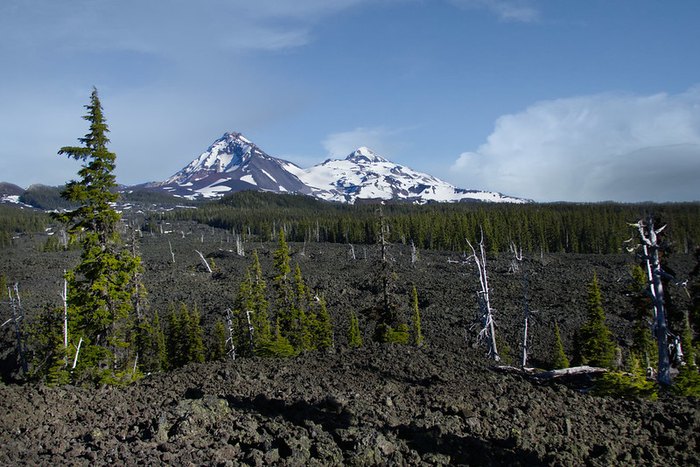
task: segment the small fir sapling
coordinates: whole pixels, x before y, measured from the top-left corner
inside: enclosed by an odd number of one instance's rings
[[[359,321],[355,313],[351,312],[350,320],[349,335],[348,339],[350,348],[357,348],[363,346],[363,341],[359,325]]]
[[[555,339],[553,353],[552,365],[551,365],[553,369],[561,369],[568,368],[570,365],[569,359],[566,356],[561,338],[559,326],[557,320],[554,323],[554,337]]]
[[[613,366],[616,350],[616,346],[613,341],[612,334],[606,324],[605,312],[602,306],[602,299],[597,277],[595,274],[589,286],[587,307],[588,309],[588,318],[586,322],[579,331],[577,346],[577,353],[579,364],[608,368]]]
[[[415,284],[412,289],[412,311],[413,309],[412,318],[412,342],[415,346],[420,347],[424,345],[424,338],[422,333],[421,318],[418,299],[417,289],[416,289]]]

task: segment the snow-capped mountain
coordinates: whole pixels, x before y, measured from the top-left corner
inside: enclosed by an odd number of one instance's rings
[[[495,202],[521,202],[525,200],[501,195],[500,193],[461,189],[435,177],[392,162],[378,155],[368,148],[362,146],[343,160],[327,160],[320,164],[296,173],[297,177],[313,190],[312,195],[326,200],[353,203],[359,199],[401,200],[415,203],[438,202],[453,202],[465,200],[473,200]]]
[[[460,189],[435,177],[386,160],[366,147],[361,147],[342,160],[329,159],[320,164],[304,169],[290,162],[270,156],[239,133],[226,133],[187,166],[163,182],[148,184],[146,187],[163,189],[175,195],[190,198],[216,198],[232,192],[253,189],[268,191],[303,194],[329,201],[353,203],[359,200],[398,200],[416,203],[474,201],[521,203],[528,201],[492,192]]]
[[[256,189],[268,191],[310,194],[310,190],[292,173],[301,169],[290,162],[275,158],[268,155],[239,133],[226,133],[218,139],[204,152],[184,168],[163,182],[148,185],[149,188],[158,187],[176,195],[189,198],[217,198],[231,192]]]

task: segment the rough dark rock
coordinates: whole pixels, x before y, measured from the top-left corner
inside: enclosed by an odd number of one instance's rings
[[[659,401],[621,400],[594,396],[554,383],[536,383],[519,375],[492,372],[470,327],[475,318],[477,281],[472,266],[447,263],[451,253],[424,251],[415,267],[411,267],[409,248],[394,244],[390,249],[395,263],[397,292],[408,312],[412,285],[418,286],[426,345],[422,348],[371,344],[372,309],[377,299],[366,284],[373,272],[372,246],[369,260],[348,260],[347,246],[309,244],[305,255],[295,254],[309,285],[326,297],[335,325],[335,349],[326,353],[313,353],[282,361],[256,358],[192,365],[167,374],[153,374],[126,388],[50,388],[28,384],[0,384],[0,465],[107,465],[111,464],[282,465],[697,465],[700,461],[700,408],[697,401],[662,395]],[[586,286],[595,271],[600,282],[610,327],[623,345],[631,328],[631,304],[626,294],[632,257],[621,255],[539,255],[526,261],[532,309],[538,310],[531,329],[531,362],[545,367],[552,343],[551,321],[558,320],[566,348],[570,352],[573,332],[585,319]],[[209,328],[232,303],[249,256],[219,255],[216,262],[226,279],[215,279],[197,269],[199,262],[195,247],[206,254],[227,247],[222,232],[187,224],[174,229],[187,235],[145,236],[141,241],[151,308],[166,316],[169,303],[197,304]],[[27,315],[47,303],[57,304],[62,271],[76,263],[76,252],[40,253],[40,237],[3,252],[0,266],[11,281],[18,280]],[[507,272],[510,260],[506,255],[490,258],[492,297],[498,328],[514,357],[518,352],[522,298],[522,278]],[[351,309],[359,314],[367,346],[348,350],[346,336]],[[269,273],[274,244],[245,244],[248,252],[257,247],[265,271]],[[693,266],[690,256],[677,255],[670,258],[677,274],[687,274]],[[5,369],[14,359],[11,335],[0,334]],[[684,293],[670,290],[676,307],[684,307]],[[168,240],[172,241],[177,263],[171,261]]]

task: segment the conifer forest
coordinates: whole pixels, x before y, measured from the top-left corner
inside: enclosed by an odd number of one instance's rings
[[[0,205],[0,405],[0,465],[14,465],[685,465],[700,464],[700,339],[700,203],[661,204],[391,204],[335,204],[293,195],[241,191],[217,201],[186,203],[147,193],[119,193],[113,171],[119,159],[109,148],[107,123],[96,90],[85,108],[89,129],[78,145],[60,148],[60,155],[83,163],[74,180],[57,190],[34,190],[32,203],[53,211]]]

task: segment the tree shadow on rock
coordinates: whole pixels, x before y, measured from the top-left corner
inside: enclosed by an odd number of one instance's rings
[[[280,399],[273,399],[261,394],[252,398],[248,398],[230,395],[224,396],[231,408],[260,414],[267,417],[274,417],[279,416],[296,425],[304,425],[305,422],[309,421],[322,426],[325,431],[332,432],[338,429],[347,428],[351,425],[351,416],[345,409],[342,404],[330,398],[316,404],[304,401],[287,402]]]
[[[512,437],[504,439],[484,439],[468,435],[462,436],[443,432],[437,427],[427,429],[418,427],[414,425],[401,425],[396,428],[398,437],[406,442],[409,447],[423,457],[434,454],[449,456],[451,464],[489,466],[499,466],[503,465],[516,466],[533,466],[546,464],[536,453],[518,448],[516,438]]]

